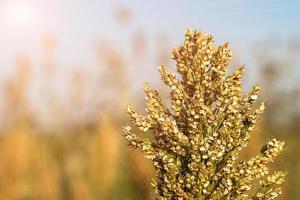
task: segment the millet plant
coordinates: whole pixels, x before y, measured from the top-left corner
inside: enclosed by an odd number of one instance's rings
[[[130,126],[124,127],[124,134],[130,145],[143,151],[146,158],[152,160],[155,170],[155,177],[152,182],[156,195],[156,200],[243,200],[248,199],[259,200],[276,198],[281,192],[277,185],[283,183],[286,173],[280,171],[269,174],[268,164],[283,150],[284,142],[273,139],[261,149],[260,154],[248,160],[240,160],[239,156],[242,149],[247,146],[251,132],[265,107],[263,103],[253,106],[258,97],[259,87],[255,85],[249,93],[243,95],[242,88],[242,79],[245,68],[241,67],[232,73],[227,72],[228,65],[232,58],[232,54],[227,43],[216,47],[213,37],[209,34],[189,29],[186,33],[183,45],[173,49],[172,57],[176,62],[177,71],[180,75],[180,79],[163,66],[159,67],[160,76],[164,83],[170,87],[170,104],[169,108],[163,104],[157,91],[150,88],[148,82],[144,86],[147,104],[146,116],[137,114],[131,106],[126,107],[132,121],[140,131],[145,132],[144,134],[135,134]]]

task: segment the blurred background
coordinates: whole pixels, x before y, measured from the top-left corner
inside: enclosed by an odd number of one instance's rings
[[[233,52],[232,70],[243,63],[246,67],[245,91],[256,83],[260,84],[263,92],[260,99],[267,101],[267,108],[262,120],[254,131],[249,147],[245,152],[246,156],[259,152],[260,147],[269,139],[275,137],[285,141],[287,147],[281,157],[274,164],[274,169],[288,170],[289,174],[281,199],[296,200],[300,198],[300,161],[299,153],[300,127],[300,25],[299,1],[260,0],[236,1],[153,1],[47,0],[0,0],[0,171],[0,199],[37,200],[97,199],[106,200],[149,200],[153,199],[150,183],[153,171],[151,164],[138,152],[129,149],[121,135],[122,126],[130,122],[124,113],[124,108],[127,103],[132,104],[142,112],[144,105],[142,84],[146,79],[160,92],[167,103],[168,91],[159,80],[157,66],[163,64],[175,70],[174,63],[171,59],[171,48],[182,43],[185,29],[190,27],[202,30],[215,36],[217,45],[229,41]]]

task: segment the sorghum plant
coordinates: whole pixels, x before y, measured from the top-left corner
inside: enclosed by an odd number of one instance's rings
[[[173,58],[176,62],[177,72],[181,75],[181,80],[163,66],[159,67],[161,78],[165,84],[169,86],[171,90],[170,94],[171,102],[170,108],[166,107],[162,102],[157,91],[150,88],[149,83],[144,85],[147,103],[146,116],[137,114],[132,107],[128,106],[127,110],[133,122],[140,131],[149,133],[142,135],[133,133],[130,126],[125,127],[125,135],[131,146],[142,150],[147,158],[152,160],[155,168],[155,177],[152,184],[155,190],[157,200],[205,200],[212,199],[241,200],[248,199],[259,200],[276,198],[280,192],[280,188],[275,186],[283,183],[286,172],[276,172],[269,176],[267,164],[273,161],[283,149],[284,142],[273,139],[262,148],[260,154],[249,160],[238,159],[241,150],[247,146],[250,134],[264,109],[263,102],[256,109],[252,108],[258,96],[259,86],[254,86],[248,94],[242,94],[242,79],[244,68],[242,67],[230,74],[226,73],[232,54],[227,43],[221,46],[216,46],[211,35],[194,30],[188,30],[185,35],[185,40],[183,45],[173,49]]]

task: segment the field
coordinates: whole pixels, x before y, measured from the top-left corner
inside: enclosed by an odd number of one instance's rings
[[[152,163],[146,159],[142,153],[129,147],[121,129],[131,122],[126,114],[126,104],[133,104],[142,114],[145,103],[142,87],[143,82],[147,80],[161,93],[163,102],[169,103],[168,89],[160,82],[156,66],[163,64],[174,70],[176,66],[171,58],[172,47],[183,42],[176,39],[184,34],[184,29],[176,34],[159,28],[162,24],[157,25],[156,29],[152,31],[139,23],[139,16],[128,6],[114,6],[108,18],[112,28],[94,37],[87,37],[84,30],[68,38],[68,33],[56,34],[56,29],[44,32],[27,43],[22,43],[20,37],[10,39],[4,44],[9,31],[19,32],[11,27],[2,35],[0,51],[0,114],[0,199],[15,200],[65,200],[69,199],[80,200],[92,200],[96,199],[107,200],[154,200],[154,192],[150,184],[154,174]],[[286,38],[274,36],[260,38],[254,41],[252,46],[241,47],[243,43],[238,44],[238,39],[233,42],[233,52],[235,57],[230,65],[235,66],[245,63],[254,65],[244,67],[249,74],[244,81],[245,89],[258,82],[262,89],[262,98],[266,103],[266,110],[253,132],[248,148],[242,152],[244,159],[257,154],[265,142],[275,137],[286,142],[283,152],[272,165],[273,169],[288,171],[286,181],[283,185],[283,193],[278,199],[298,200],[300,196],[300,158],[298,154],[300,150],[299,142],[300,136],[300,108],[299,65],[300,40],[297,33]],[[85,36],[90,41],[86,52],[78,51],[74,53],[70,47],[63,49],[64,43],[73,43],[74,48],[80,49]],[[5,48],[15,44],[11,49],[28,45],[27,51],[12,51],[12,55],[5,54]],[[23,14],[27,20],[12,17],[16,22],[29,26],[30,16],[26,10]],[[75,43],[82,34],[81,43]],[[73,56],[75,60],[71,62],[68,58]],[[24,42],[29,33],[24,33]],[[0,26],[7,28],[0,20]],[[219,34],[222,38],[227,36]]]

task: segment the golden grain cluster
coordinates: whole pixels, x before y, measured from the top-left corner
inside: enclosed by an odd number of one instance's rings
[[[171,103],[170,107],[165,106],[162,102],[157,91],[150,88],[149,84],[144,84],[147,106],[145,116],[139,114],[129,105],[127,110],[133,122],[139,130],[146,133],[136,134],[129,125],[125,127],[125,137],[133,147],[142,150],[147,158],[153,161],[156,173],[152,184],[155,189],[156,199],[163,200],[171,199],[192,200],[200,199],[205,200],[229,199],[236,200],[255,199],[259,200],[276,198],[280,192],[280,188],[275,186],[284,182],[285,172],[275,172],[270,175],[268,165],[283,150],[284,142],[273,139],[262,148],[261,153],[249,160],[243,160],[239,158],[240,151],[247,146],[251,132],[264,109],[264,103],[260,103],[255,110],[253,105],[258,98],[259,86],[254,86],[248,94],[243,94],[242,87],[242,79],[244,71],[243,66],[231,73],[227,73],[229,63],[233,57],[227,43],[217,47],[211,35],[191,29],[186,32],[184,43],[180,46],[173,49],[173,58],[176,62],[177,71],[180,75],[180,79],[163,66],[159,67],[161,78],[165,84],[169,86],[171,90],[170,95]]]

